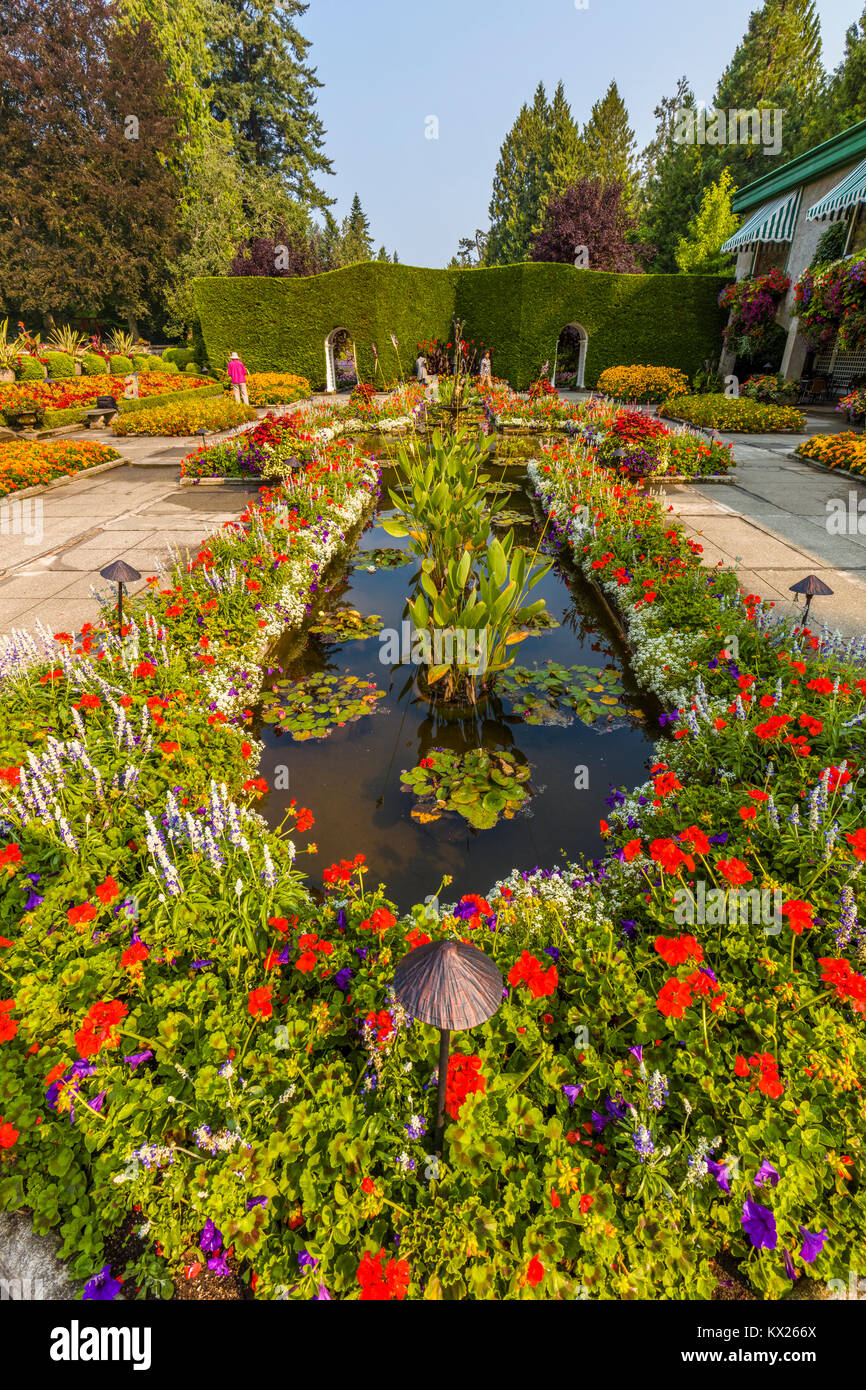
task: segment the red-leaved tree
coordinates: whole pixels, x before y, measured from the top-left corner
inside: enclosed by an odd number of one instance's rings
[[[581,178],[566,188],[562,194],[552,197],[546,208],[541,228],[533,240],[530,250],[530,260],[574,264],[593,270],[639,273],[644,269],[642,263],[653,258],[654,248],[629,240],[636,230],[636,222],[624,206],[622,185],[616,180],[604,183],[599,180]]]

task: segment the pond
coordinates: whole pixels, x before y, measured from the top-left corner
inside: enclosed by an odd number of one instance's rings
[[[556,625],[534,632],[511,650],[517,666],[548,678],[546,687],[511,685],[480,711],[455,718],[422,694],[407,638],[405,603],[414,590],[419,565],[412,555],[401,567],[369,567],[377,551],[401,548],[382,528],[395,475],[385,466],[379,509],[360,539],[353,557],[331,576],[325,602],[312,619],[301,651],[296,640],[270,660],[273,696],[263,703],[264,719],[257,731],[266,746],[260,769],[272,789],[259,808],[272,826],[280,825],[291,798],[314,812],[316,827],[298,840],[318,845],[318,860],[303,859],[312,877],[336,860],[365,853],[372,883],[385,882],[389,895],[402,909],[436,892],[444,875],[453,876],[442,900],[485,891],[515,868],[551,867],[563,857],[600,857],[604,848],[599,826],[611,787],[630,787],[644,779],[658,730],[653,702],[638,689],[615,625],[579,574],[561,558],[531,594],[543,598]],[[439,814],[400,778],[438,749],[463,754],[480,748],[505,759],[501,766],[523,778],[532,795],[515,811],[508,809],[491,828],[478,829],[453,808]],[[544,520],[532,497],[522,458],[509,467],[506,523],[515,530],[515,543],[536,550]],[[303,712],[297,702],[301,688],[307,698]],[[355,628],[346,638],[346,621]]]

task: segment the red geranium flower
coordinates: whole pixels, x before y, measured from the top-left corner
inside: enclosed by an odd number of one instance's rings
[[[273,1012],[272,1000],[272,991],[270,986],[263,986],[249,992],[248,1001],[248,1011],[253,1018],[260,1016],[264,1019],[271,1017]]]

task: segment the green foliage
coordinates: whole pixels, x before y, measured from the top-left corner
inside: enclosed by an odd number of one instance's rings
[[[129,375],[133,370],[133,364],[132,359],[124,355],[118,354],[110,356],[110,365],[109,369],[111,375]]]
[[[96,353],[89,353],[87,352],[82,355],[81,362],[83,375],[103,375],[107,373],[109,369],[104,358]]]
[[[751,433],[800,432],[805,428],[805,419],[802,412],[792,407],[763,403],[751,400],[747,396],[731,397],[724,394],[710,394],[681,397],[661,403],[658,410],[659,417],[681,419],[696,425],[725,431]]]
[[[193,349],[182,348],[178,347],[170,347],[165,349],[162,355],[162,359],[167,362],[173,363],[182,371],[187,365],[195,361],[195,353]]]
[[[149,371],[153,370],[152,364],[157,360],[152,355],[146,354],[138,354],[133,356],[132,361],[134,371],[139,372]]]
[[[606,182],[617,181],[624,188],[624,202],[629,211],[633,208],[636,196],[635,138],[629,123],[628,111],[619,93],[616,82],[612,81],[602,99],[593,105],[590,117],[582,132],[581,141],[582,146],[581,175]]]
[[[58,352],[50,352],[45,354],[45,363],[47,367],[49,378],[54,379],[72,377],[76,376],[74,359],[66,353]]]
[[[822,268],[840,259],[843,255],[848,233],[848,220],[844,216],[832,222],[822,235],[818,243],[809,266],[810,270]]]
[[[277,681],[275,689],[267,694],[263,702],[262,719],[265,724],[277,726],[277,731],[290,733],[295,742],[328,737],[334,728],[354,722],[375,712],[376,703],[384,697],[385,692],[354,676],[339,676],[333,672],[311,675],[295,681],[287,679]]]
[[[497,374],[522,389],[536,379],[545,360],[553,361],[562,326],[579,321],[589,334],[585,382],[591,386],[606,367],[636,360],[683,369],[690,377],[706,357],[717,351],[724,315],[716,300],[725,281],[720,277],[628,275],[580,270],[561,264],[537,263],[459,271],[415,268],[372,262],[317,276],[300,278],[214,277],[196,281],[196,301],[210,362],[222,370],[232,349],[238,351],[251,371],[288,371],[308,377],[315,391],[325,386],[325,338],[332,329],[345,326],[355,343],[361,380],[385,384],[400,375],[388,333],[394,331],[400,343],[399,364],[405,374],[415,354],[415,343],[434,336],[449,342],[454,314],[465,320],[465,335],[495,345]],[[378,371],[370,344],[379,350]]]
[[[722,253],[720,249],[739,227],[740,219],[732,210],[733,187],[730,170],[724,169],[718,181],[704,192],[699,212],[689,223],[686,236],[679,241],[676,251],[677,266],[682,272],[692,274],[729,274],[733,265],[730,253]]]
[[[531,796],[529,782],[531,771],[523,756],[513,751],[505,752],[486,748],[469,750],[465,755],[435,748],[419,767],[401,772],[401,782],[419,798],[411,813],[421,824],[437,821],[445,811],[457,812],[475,829],[491,829],[501,817],[511,820]]]
[[[20,381],[35,381],[44,379],[43,364],[34,356],[23,356],[18,359],[18,366],[16,370],[16,378]],[[104,370],[104,363],[100,360],[100,370]]]

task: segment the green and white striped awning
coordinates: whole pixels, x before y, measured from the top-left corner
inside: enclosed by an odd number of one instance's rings
[[[720,248],[723,253],[739,251],[760,243],[791,241],[797,219],[801,193],[799,188],[778,199],[765,204]]]
[[[866,201],[866,159],[853,170],[823,198],[809,208],[806,215],[808,220],[824,219],[828,218],[832,220],[846,212],[851,206]]]

